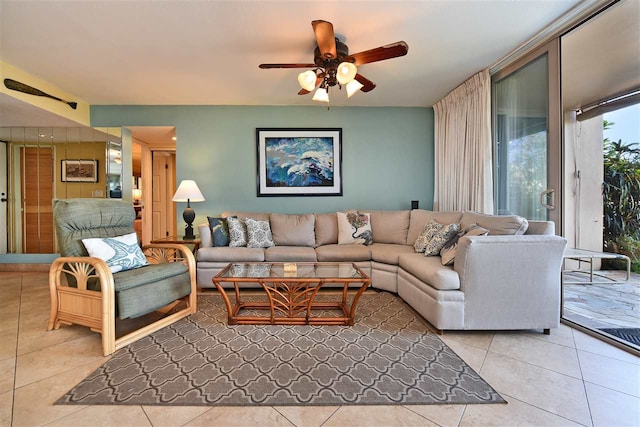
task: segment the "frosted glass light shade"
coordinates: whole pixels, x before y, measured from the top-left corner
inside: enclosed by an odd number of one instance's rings
[[[329,103],[329,97],[327,89],[321,87],[316,90],[316,91],[312,99],[312,100],[316,101],[325,102]]]
[[[346,87],[347,94],[348,98],[349,98],[359,91],[363,86],[360,82],[356,80],[353,80],[347,84]]]
[[[346,84],[352,81],[357,73],[357,67],[353,63],[347,62],[341,62],[338,66],[336,78],[340,84]]]
[[[301,87],[306,90],[310,92],[315,88],[316,82],[316,76],[315,71],[309,70],[304,72],[303,72],[298,75],[298,81]]]
[[[141,189],[132,189],[132,197],[134,201],[139,201],[141,198],[142,200],[142,193]]]
[[[196,183],[192,180],[182,180],[177,190],[172,199],[175,202],[201,202],[205,200]]]

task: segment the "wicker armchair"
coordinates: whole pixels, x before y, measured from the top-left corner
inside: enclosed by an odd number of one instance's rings
[[[130,203],[105,199],[67,199],[53,201],[53,214],[61,256],[52,263],[49,275],[51,309],[48,330],[57,329],[63,324],[77,324],[88,326],[93,331],[101,333],[103,352],[105,356],[143,337],[195,312],[197,308],[197,297],[195,259],[190,249],[183,245],[170,244],[144,246],[142,250],[147,259],[148,266],[112,273],[106,262],[101,259],[89,256],[82,242],[86,238],[116,237],[134,232],[135,211]],[[162,312],[163,318],[116,339],[116,318],[127,319],[139,317],[157,311]]]

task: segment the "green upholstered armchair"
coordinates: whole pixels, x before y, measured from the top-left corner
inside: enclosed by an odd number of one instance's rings
[[[59,328],[61,324],[80,324],[102,334],[102,347],[105,356],[124,346],[195,312],[197,308],[197,297],[195,259],[190,249],[183,245],[171,244],[152,244],[141,248],[149,265],[129,270],[112,273],[106,262],[101,259],[89,256],[81,239],[115,237],[134,232],[135,211],[129,202],[104,199],[61,199],[53,201],[53,212],[57,238],[61,256],[52,263],[49,276],[51,300],[51,311],[48,330]],[[158,320],[116,339],[116,317],[123,319],[135,318],[158,310],[164,315]]]

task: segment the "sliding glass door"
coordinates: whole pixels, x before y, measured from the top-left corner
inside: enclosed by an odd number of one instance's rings
[[[549,220],[556,222],[556,232],[560,232],[561,202],[560,165],[560,112],[558,45],[555,40],[493,76],[493,127],[496,213],[501,214],[516,214],[532,220]]]

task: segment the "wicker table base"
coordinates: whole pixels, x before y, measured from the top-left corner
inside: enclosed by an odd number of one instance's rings
[[[214,284],[222,296],[228,311],[228,321],[229,325],[244,324],[328,325],[354,325],[357,302],[370,283],[369,277],[353,264],[303,263],[295,264],[306,274],[286,276],[277,272],[285,265],[280,263],[256,263],[254,264],[230,264],[212,279]],[[264,291],[268,301],[245,301],[239,283],[257,283]],[[341,296],[334,301],[318,301],[317,297],[321,288],[328,283],[342,285]],[[233,266],[261,267],[263,277],[252,277],[242,274],[232,274]],[[234,283],[235,301],[233,305],[221,283]],[[336,316],[323,316],[322,313],[330,310],[337,310],[340,314]],[[266,311],[266,315],[241,314],[242,310],[253,312],[258,311]],[[320,268],[324,270],[322,274],[309,274],[308,271],[316,271]],[[350,288],[354,294],[350,304],[348,300]],[[330,274],[334,266],[337,274]],[[353,272],[348,276],[344,271]]]

